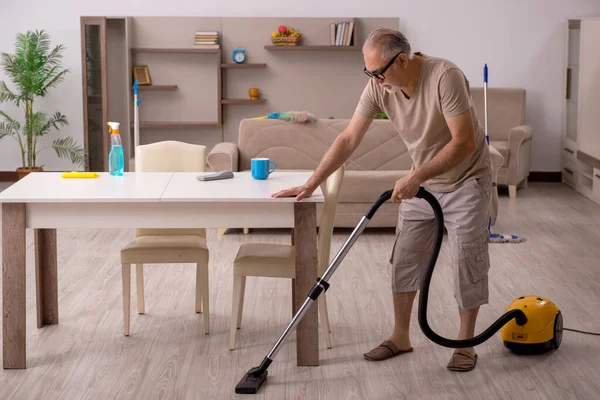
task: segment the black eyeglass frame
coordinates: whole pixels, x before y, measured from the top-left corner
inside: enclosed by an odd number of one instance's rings
[[[405,52],[401,51],[395,55],[381,71],[382,72],[374,72],[368,71],[366,67],[364,67],[364,71],[368,76],[372,78],[374,77],[378,79],[383,80],[385,79],[385,76],[383,75],[395,61],[398,56],[403,53]]]

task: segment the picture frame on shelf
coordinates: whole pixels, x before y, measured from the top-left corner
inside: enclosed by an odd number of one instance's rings
[[[140,66],[134,66],[133,69],[133,79],[138,81],[138,85],[145,86],[150,85],[152,84],[148,66],[146,65],[142,65]]]

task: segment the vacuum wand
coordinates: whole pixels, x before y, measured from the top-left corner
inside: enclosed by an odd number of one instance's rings
[[[328,279],[334,274],[341,262],[355,242],[365,229],[368,223],[379,207],[392,197],[393,190],[388,190],[379,197],[374,203],[369,211],[365,214],[342,247],[338,252],[324,273],[322,277],[317,278],[317,282],[310,291],[307,298],[304,302],[282,334],[260,365],[249,370],[240,381],[236,387],[235,392],[239,394],[255,394],[266,379],[268,374],[267,370],[283,344],[289,335],[296,327],[299,322],[318,297],[329,288]]]

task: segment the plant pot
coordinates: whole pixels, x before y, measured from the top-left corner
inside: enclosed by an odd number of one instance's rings
[[[31,168],[24,168],[20,167],[22,168],[17,168],[18,179],[20,180],[22,179],[30,173],[33,172],[43,172],[43,170],[41,167]]]

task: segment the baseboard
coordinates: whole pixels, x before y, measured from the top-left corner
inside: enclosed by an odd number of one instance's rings
[[[16,171],[0,171],[0,182],[16,182],[18,179],[18,175]]]
[[[558,183],[562,182],[562,175],[560,171],[556,172],[549,172],[543,171],[533,172],[533,171],[529,173],[528,182],[549,182]]]

